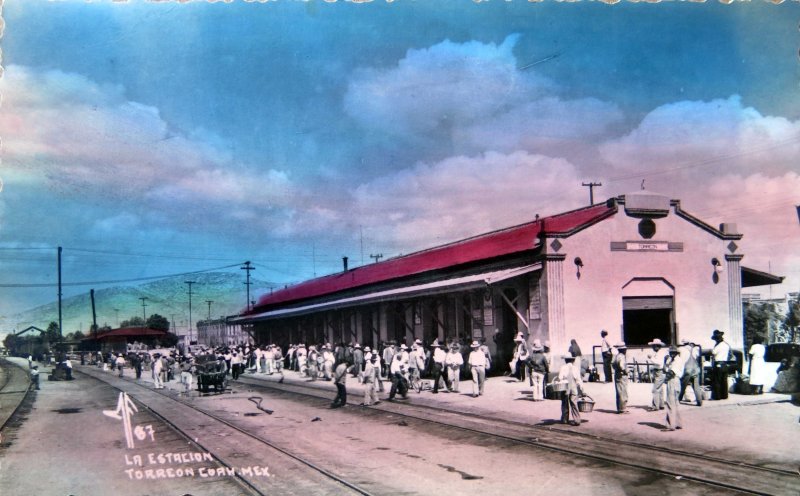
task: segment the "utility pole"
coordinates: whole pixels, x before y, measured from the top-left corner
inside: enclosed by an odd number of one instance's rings
[[[187,332],[188,344],[191,344],[192,326],[192,285],[196,283],[196,281],[184,281],[188,285],[189,305],[189,322]]]
[[[382,259],[384,255],[381,253],[379,254],[370,254],[369,256],[375,260],[375,263],[377,263],[381,257]]]
[[[117,308],[112,309],[114,310],[116,317],[116,325],[118,329],[119,327],[119,309]]]
[[[590,183],[582,183],[582,186],[587,187],[589,188],[590,196],[590,205],[594,205],[593,192],[594,187],[597,187],[602,186],[602,183],[588,182]]]
[[[359,226],[360,232],[360,249],[361,261],[361,265],[364,265],[364,257],[363,236],[363,226]]]
[[[150,298],[146,297],[140,297],[138,298],[142,301],[143,313],[143,322],[142,327],[146,327],[147,326],[146,321],[147,321],[146,314],[146,300]]]
[[[211,300],[206,300],[206,302],[208,305],[208,316],[207,320],[210,322],[211,318],[211,304],[215,301]]]
[[[59,246],[57,252],[58,256],[57,259],[58,281],[58,310],[59,320],[58,324],[59,338],[60,341],[62,334],[62,261],[62,247]]]
[[[243,267],[239,268],[246,271],[246,280],[245,284],[247,288],[247,310],[248,312],[252,309],[250,302],[250,284],[251,286],[250,278],[250,272],[256,269],[252,266],[250,261],[246,261]]]

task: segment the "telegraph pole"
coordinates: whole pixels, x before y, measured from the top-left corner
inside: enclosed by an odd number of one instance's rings
[[[588,182],[590,183],[582,183],[582,186],[587,187],[589,188],[590,196],[590,205],[594,205],[593,195],[593,191],[594,187],[597,187],[602,186],[602,183]]]
[[[62,335],[62,247],[59,246],[57,250],[58,257],[57,258],[58,284],[58,310],[59,320],[58,325],[59,337],[59,341]]]
[[[192,326],[192,285],[196,283],[196,281],[184,281],[188,285],[189,305],[189,323],[187,333],[188,340],[188,344],[191,344]]]
[[[211,317],[211,304],[215,301],[211,300],[207,300],[205,301],[208,305],[208,315],[207,319],[210,323]]]
[[[117,308],[112,309],[114,310],[116,317],[116,325],[118,329],[119,327],[119,309]]]
[[[382,259],[384,255],[381,253],[379,254],[370,254],[369,256],[375,260],[375,263],[377,263],[381,257]]]
[[[146,314],[146,303],[145,303],[148,298],[149,297],[140,297],[138,298],[142,301],[143,313],[143,327],[146,327],[146,319],[147,321]]]
[[[256,268],[252,266],[251,261],[246,261],[243,267],[240,267],[241,270],[245,270],[247,275],[246,276],[246,280],[245,284],[247,288],[247,309],[248,313],[251,309],[250,296],[250,284],[251,286],[250,277],[250,272]]]

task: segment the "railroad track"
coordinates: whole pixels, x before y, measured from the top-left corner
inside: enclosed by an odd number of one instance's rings
[[[773,495],[800,494],[800,472],[762,466],[739,461],[624,440],[606,438],[582,432],[544,425],[533,425],[466,412],[457,412],[434,406],[405,403],[393,403],[389,406],[382,402],[380,406],[359,409],[362,411],[386,411],[398,416],[441,426],[460,429],[550,451],[597,460],[696,482],[711,487],[722,488],[748,494]],[[329,401],[332,392],[315,387],[293,384],[282,384],[240,377],[239,382],[248,386]]]
[[[27,371],[22,367],[8,360],[2,359],[0,362],[2,365],[2,379],[0,379],[0,401],[5,407],[0,410],[0,433],[6,426],[10,421],[22,407],[30,393],[30,380]],[[8,408],[8,405],[14,405],[14,408]]]
[[[77,371],[104,382],[136,399],[165,424],[205,452],[211,453],[222,466],[234,471],[239,482],[251,492],[258,495],[305,492],[309,494],[356,494],[372,496],[368,490],[348,481],[334,473],[251,432],[219,416],[170,396],[163,391],[153,389],[128,378],[122,378],[100,373],[88,368]],[[314,473],[317,477],[305,477],[302,483],[294,483],[289,486],[276,486],[275,480],[249,476],[236,471],[234,467],[243,465],[246,455],[258,460],[269,459],[271,473],[287,473],[298,465],[307,471]],[[207,436],[209,428],[202,419],[212,419],[218,424],[213,428],[215,436]],[[264,447],[284,458],[281,469],[275,457],[265,456]],[[202,430],[204,442],[197,436]],[[198,427],[187,429],[186,424]],[[233,441],[220,443],[220,439]]]

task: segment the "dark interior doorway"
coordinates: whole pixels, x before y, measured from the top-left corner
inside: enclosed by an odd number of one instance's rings
[[[668,344],[673,343],[673,332],[674,324],[673,301],[672,297],[625,297],[623,301],[623,338],[626,344],[634,346],[646,346],[648,342],[657,338]]]

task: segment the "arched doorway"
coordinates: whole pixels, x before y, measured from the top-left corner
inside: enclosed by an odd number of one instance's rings
[[[676,340],[675,331],[675,316],[674,287],[666,280],[662,278],[634,278],[622,287],[623,339],[629,346],[645,346],[654,339],[659,339],[668,344],[675,344]]]

